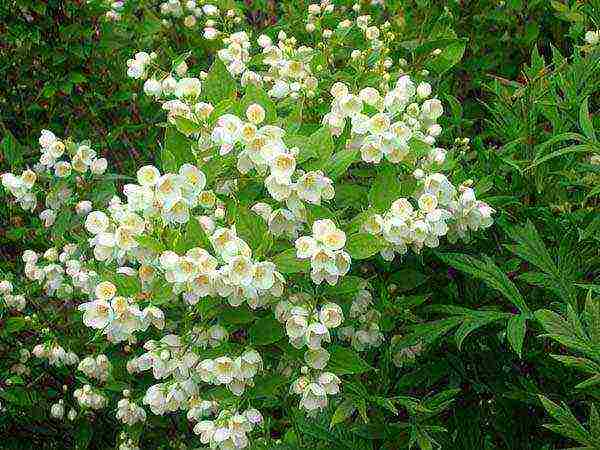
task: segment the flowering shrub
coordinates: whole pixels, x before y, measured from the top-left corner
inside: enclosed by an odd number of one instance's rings
[[[415,364],[416,358],[440,337],[453,330],[459,349],[469,333],[492,323],[505,323],[509,351],[522,355],[527,321],[537,321],[563,345],[574,342],[556,330],[563,319],[547,309],[532,311],[513,282],[492,261],[437,250],[474,241],[486,242],[499,209],[476,197],[481,180],[471,180],[459,163],[470,139],[458,135],[452,147],[443,148],[446,101],[436,91],[440,77],[460,60],[466,44],[453,39],[420,51],[421,60],[412,64],[395,56],[398,34],[381,1],[348,6],[327,0],[308,5],[301,15],[303,29],[252,30],[240,8],[203,2],[168,0],[157,8],[165,28],[182,26],[201,34],[209,58],[192,58],[194,47],[176,57],[156,41],[153,48],[136,49],[122,69],[164,115],[163,134],[155,164],[139,164],[134,173],[117,173],[92,143],[58,137],[59,130],[41,130],[39,161],[19,173],[2,173],[2,185],[10,201],[39,218],[46,231],[46,247],[22,252],[24,271],[0,282],[4,333],[15,341],[3,399],[18,407],[35,398],[27,395],[38,379],[52,378],[50,418],[76,424],[76,447],[92,446],[90,429],[106,417],[120,429],[113,444],[121,450],[155,447],[151,436],[172,419],[189,445],[222,449],[273,448],[277,445],[299,445],[312,430],[289,426],[325,418],[332,429],[356,415],[366,424],[373,415],[379,425],[405,408],[409,420],[383,431],[371,427],[356,436],[338,438],[348,448],[374,448],[364,440],[379,439],[390,449],[396,444],[384,434],[404,429],[408,447],[437,448],[438,416],[450,407],[459,390],[448,387],[421,397],[401,394],[390,374]],[[410,309],[426,302],[427,296],[396,296],[404,283],[408,291],[422,284],[405,263],[433,258],[438,259],[489,284],[512,304],[510,312],[437,303],[429,312],[447,315],[435,321],[415,317]],[[515,228],[516,254],[543,271],[528,278],[534,285],[548,283],[573,309],[578,296],[541,244],[528,251],[527,242],[540,242],[534,227]],[[598,148],[586,104],[580,115],[587,152]],[[106,20],[126,22],[128,5],[118,1],[107,6]],[[586,33],[583,52],[596,52],[598,32]],[[600,317],[589,292],[586,307],[590,325]],[[559,406],[543,397],[543,406],[560,422]],[[386,376],[385,391],[368,384],[369,376]],[[581,442],[595,446],[597,429]],[[554,157],[541,156],[532,163],[534,167]],[[585,346],[594,365],[598,352]]]

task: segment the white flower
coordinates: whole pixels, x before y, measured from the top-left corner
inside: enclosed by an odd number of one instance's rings
[[[97,299],[103,301],[108,301],[112,299],[116,294],[116,286],[112,283],[108,281],[103,281],[97,285],[94,291]]]
[[[150,79],[146,80],[143,86],[143,89],[146,94],[155,97],[160,97],[162,93],[162,83],[159,81],[153,78],[148,78]]]
[[[443,107],[441,103],[438,99],[429,99],[422,103],[421,111],[423,115],[431,120],[435,120],[440,117],[443,113]]]
[[[257,125],[261,123],[265,120],[266,113],[263,107],[258,104],[254,103],[249,105],[246,111],[246,116],[249,121]]]
[[[585,40],[588,44],[593,45],[597,45],[600,41],[600,30],[593,31],[591,30],[585,33]]]
[[[321,307],[319,314],[319,320],[328,328],[335,328],[341,325],[343,321],[343,314],[342,310],[340,306],[334,303],[327,303]]]
[[[85,226],[86,230],[92,234],[96,235],[103,232],[107,230],[109,225],[109,219],[106,214],[100,211],[93,211],[86,216]]]
[[[111,305],[107,301],[101,300],[96,300],[96,301],[85,303],[79,306],[79,310],[84,312],[83,317],[83,321],[86,326],[96,329],[103,329],[109,322],[113,313]]]
[[[97,175],[101,175],[106,171],[108,163],[106,159],[104,158],[98,158],[94,160],[93,160],[90,166],[90,169],[93,174]]]

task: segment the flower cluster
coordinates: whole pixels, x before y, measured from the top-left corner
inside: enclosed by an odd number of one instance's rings
[[[110,21],[117,21],[121,20],[122,16],[122,12],[125,4],[125,2],[120,0],[116,1],[108,0],[106,2],[108,5],[108,10],[105,14],[106,19]]]
[[[315,379],[307,376],[303,376],[294,381],[290,390],[293,393],[301,396],[300,407],[313,414],[326,408],[328,404],[328,395],[335,395],[339,393],[339,388],[340,380],[335,374],[328,372],[324,372],[319,374]]]
[[[269,172],[264,182],[267,189],[272,198],[279,202],[286,201],[287,205],[297,215],[301,215],[303,201],[313,204],[320,204],[321,200],[329,200],[333,198],[334,192],[332,181],[320,171],[314,171],[304,172],[298,169],[296,158],[299,150],[295,148],[288,149],[283,139],[285,133],[283,129],[271,125],[267,125],[257,128],[265,119],[265,111],[263,107],[257,104],[251,104],[245,112],[249,122],[245,122],[232,114],[223,115],[218,120],[211,136],[212,142],[220,147],[220,154],[227,154],[238,144],[243,147],[238,156],[238,170],[244,174],[255,168],[260,173]]]
[[[346,243],[346,236],[344,232],[338,228],[332,220],[328,219],[323,219],[314,221],[312,228],[312,236],[302,236],[295,241],[296,252],[298,259],[310,259],[311,267],[311,279],[315,284],[319,284],[324,280],[331,285],[335,285],[340,277],[345,275],[349,271],[351,260],[350,255],[343,250]]]
[[[270,233],[277,237],[284,237],[290,239],[295,240],[304,227],[304,221],[296,216],[293,211],[286,208],[273,209],[270,205],[262,202],[257,202],[251,209],[262,218],[267,224]]]
[[[296,47],[297,40],[292,37],[288,37],[285,32],[279,32],[277,45],[273,43],[265,34],[259,37],[259,44],[262,48],[262,62],[268,66],[267,70],[262,76],[262,80],[269,85],[268,95],[276,99],[282,99],[288,97],[295,99],[304,93],[309,96],[314,96],[319,80],[314,76],[310,65],[314,55],[314,49],[306,46]]]
[[[26,304],[25,296],[22,294],[14,294],[13,291],[14,288],[12,283],[8,280],[2,280],[0,283],[0,300],[3,300],[7,308],[16,310],[17,311],[21,311],[25,308]]]
[[[167,251],[161,254],[159,259],[160,267],[164,272],[166,281],[173,283],[176,290],[183,293],[184,299],[190,304],[196,304],[200,298],[211,296],[223,297],[233,306],[239,306],[245,301],[253,308],[261,307],[269,297],[278,297],[282,294],[285,281],[274,264],[268,261],[257,261],[252,259],[252,251],[246,242],[237,236],[235,228],[218,227],[208,237],[218,257],[211,255],[207,250],[198,247],[188,250],[183,257],[172,251]]]
[[[299,348],[306,346],[311,350],[318,350],[322,349],[322,343],[331,341],[330,329],[337,328],[343,321],[343,313],[340,307],[334,303],[329,303],[322,305],[319,310],[313,306],[309,295],[300,293],[289,296],[288,300],[283,300],[278,303],[275,308],[275,313],[278,320],[285,324],[285,328],[291,343],[294,347]],[[327,361],[326,359],[320,368],[311,363],[311,367],[322,369]]]
[[[436,99],[428,99],[431,93],[431,87],[427,82],[416,85],[407,74],[397,80],[395,88],[383,95],[375,88],[367,87],[361,90],[359,94],[353,94],[345,84],[339,82],[334,84],[331,89],[333,100],[330,112],[324,116],[323,123],[329,125],[334,134],[341,134],[349,118],[351,125],[351,146],[360,149],[362,160],[371,163],[380,163],[384,157],[393,164],[405,161],[421,166],[427,163],[441,164],[445,161],[446,151],[439,148],[432,148],[424,155],[410,143],[414,140],[430,145],[435,143],[435,139],[441,132],[441,128],[436,121],[444,112],[440,101]],[[426,157],[421,161],[422,156]]]
[[[27,211],[28,210],[33,211],[36,207],[37,202],[35,194],[31,191],[38,177],[34,171],[27,169],[18,176],[11,173],[4,173],[1,177],[2,186],[13,195],[21,208]]]
[[[200,361],[197,367],[197,371],[200,377],[203,382],[215,385],[226,385],[231,392],[238,396],[242,394],[246,387],[254,385],[252,380],[257,373],[262,371],[263,363],[259,354],[254,350],[247,350],[241,355],[233,359],[227,356],[224,356],[213,359],[207,359]]]
[[[81,388],[76,389],[73,394],[79,405],[83,407],[95,410],[99,410],[104,408],[107,404],[108,400],[105,396],[93,388],[90,384],[86,384]]]
[[[600,30],[590,30],[585,33],[585,40],[589,45],[594,46],[599,44],[600,42]]]
[[[372,307],[373,300],[370,292],[365,289],[358,291],[353,300],[350,309],[349,318],[356,321],[356,325],[347,325],[341,328],[338,334],[341,339],[349,341],[352,347],[358,351],[364,351],[370,348],[378,347],[382,344],[384,337],[379,327],[379,322],[381,315],[377,310]]]
[[[146,413],[144,409],[127,398],[123,398],[118,402],[117,407],[116,418],[127,425],[132,426],[138,423],[142,423],[146,421]]]
[[[73,366],[79,362],[79,357],[73,352],[67,352],[61,345],[48,343],[46,344],[37,344],[32,351],[33,355],[41,359],[46,359],[50,365],[57,367],[68,366]]]
[[[424,246],[434,248],[439,246],[439,238],[451,232],[452,236],[465,237],[468,230],[476,230],[489,227],[492,223],[491,215],[495,211],[485,203],[475,200],[474,191],[467,187],[461,187],[460,195],[444,174],[437,173],[424,177],[420,190],[416,192],[417,208],[406,198],[400,198],[393,202],[389,211],[382,215],[374,214],[362,225],[365,231],[375,235],[381,235],[390,246],[381,251],[381,256],[391,261],[396,253],[401,255],[406,254],[410,246],[418,253]]]
[[[95,357],[91,356],[87,356],[79,362],[78,370],[84,373],[89,378],[95,379],[102,383],[108,379],[110,372],[112,366],[107,356],[103,354],[100,354]]]
[[[164,415],[180,411],[189,419],[202,444],[228,450],[249,447],[249,433],[264,420],[260,412],[250,406],[258,373],[280,371],[289,381],[285,389],[300,397],[300,407],[312,415],[326,408],[342,382],[335,373],[341,353],[376,349],[384,342],[379,311],[358,269],[348,278],[352,261],[380,253],[388,261],[398,254],[438,246],[443,235],[452,240],[491,226],[493,208],[476,198],[470,180],[456,187],[445,174],[447,151],[436,146],[443,108],[421,70],[416,79],[404,61],[392,62],[394,35],[388,22],[378,26],[358,2],[352,9],[325,0],[309,5],[306,30],[315,36],[310,47],[281,29],[275,38],[259,34],[257,54],[252,54],[254,35],[237,27],[242,17],[201,0],[166,0],[159,6],[163,18],[179,18],[192,30],[203,19],[207,53],[214,66],[189,68],[185,59],[176,59],[169,70],[160,69],[157,53],[138,52],[127,63],[127,76],[143,81],[143,90],[166,111],[167,141],[160,158],[169,167],[141,166],[133,182],[125,182],[120,195],[95,195],[92,180],[129,179],[103,175],[108,165],[88,144],[59,139],[47,129],[40,136],[41,158],[32,170],[2,175],[2,184],[25,210],[36,210],[36,192],[47,191],[41,218],[47,228],[58,222],[65,229],[52,230],[50,249],[24,252],[25,277],[37,286],[30,296],[14,295],[11,281],[0,281],[0,298],[12,314],[37,309],[37,293],[60,300],[61,310],[71,315],[79,310],[90,342],[73,348],[85,358],[64,349],[51,327],[39,327],[43,337],[31,352],[80,382],[72,394],[82,408],[97,410],[110,406],[126,429],[116,440],[120,449],[136,449],[141,436],[126,427],[140,428],[147,414]],[[390,173],[389,183],[407,171],[412,191],[386,205],[349,201],[342,198],[357,195],[350,184],[359,178],[362,189],[379,176],[381,162]],[[19,345],[9,373],[28,377],[29,350]],[[291,351],[266,354],[256,352],[263,331],[271,343]],[[65,416],[65,401],[53,399],[51,415],[59,420]],[[419,352],[417,346],[392,355],[397,365]],[[40,315],[24,316],[32,331],[42,324]],[[369,253],[358,246],[362,240],[382,243]],[[227,77],[227,95],[220,95],[214,82]],[[114,385],[123,385],[140,392],[115,395]],[[69,224],[61,224],[63,207],[68,208]],[[327,346],[336,340],[346,348]],[[334,180],[339,180],[336,202]],[[341,299],[353,299],[347,307]]]
[[[230,74],[234,76],[241,76],[246,70],[246,66],[250,59],[250,55],[249,51],[251,44],[248,36],[246,32],[242,31],[231,34],[229,37],[222,39],[225,47],[217,52],[217,56],[225,65]]]
[[[213,420],[206,420],[198,422],[194,427],[194,433],[199,434],[202,444],[209,444],[210,448],[218,448],[223,450],[247,448],[248,442],[247,433],[251,432],[255,426],[261,424],[263,420],[262,416],[258,410],[251,408],[243,412],[239,412],[228,410],[224,410]]]
[[[123,204],[118,197],[114,197],[108,208],[110,216],[101,211],[92,211],[86,216],[85,227],[94,237],[89,241],[94,249],[94,257],[100,261],[109,261],[122,258],[138,249],[137,237],[143,234],[147,229],[149,218],[160,217],[166,222],[180,224],[188,222],[190,218],[190,209],[200,205],[206,180],[205,175],[193,165],[183,164],[177,174],[168,173],[161,176],[159,171],[153,166],[145,166],[139,169],[137,176],[139,184],[126,184],[123,190],[128,202]]]
[[[78,309],[83,312],[83,323],[89,327],[100,331],[112,342],[120,342],[134,339],[133,334],[137,331],[145,331],[151,324],[161,330],[164,326],[164,313],[155,306],[148,306],[142,310],[132,298],[117,295],[117,287],[109,281],[103,281],[97,285],[94,291],[94,300],[79,305]]]
[[[169,173],[162,175],[155,166],[144,166],[138,170],[137,175],[138,184],[125,184],[123,191],[128,200],[124,208],[114,207],[113,218],[118,221],[121,214],[125,211],[124,215],[135,222],[133,229],[137,229],[138,221],[126,213],[135,211],[146,217],[160,216],[165,222],[179,224],[186,223],[190,217],[190,210],[198,206],[211,207],[215,201],[211,192],[204,191],[206,184],[206,175],[195,166],[190,164],[182,164],[177,174]]]
[[[96,272],[86,267],[86,258],[76,244],[65,244],[60,253],[56,247],[49,248],[42,255],[30,249],[23,252],[22,259],[25,263],[25,277],[42,285],[43,290],[46,295],[65,299],[71,297],[76,289],[87,294],[91,293],[97,278]]]
[[[168,0],[160,4],[159,10],[163,18],[163,25],[170,26],[169,18],[179,19],[183,17],[183,24],[186,28],[193,29],[197,27],[200,20],[204,19],[203,30],[203,37],[208,40],[214,40],[221,35],[228,29],[236,26],[242,23],[243,19],[239,12],[234,9],[229,9],[223,13],[217,5],[189,0],[184,1],[176,0]]]
[[[145,78],[147,71],[148,67],[157,56],[156,53],[153,52],[149,54],[143,51],[135,54],[134,58],[127,60],[127,76],[136,79],[141,79]]]
[[[37,207],[37,199],[33,189],[36,184],[42,176],[50,178],[64,179],[69,177],[74,171],[80,175],[86,174],[88,170],[92,174],[98,176],[104,174],[107,168],[107,159],[98,156],[95,150],[85,143],[79,144],[59,139],[50,130],[42,130],[39,140],[41,151],[40,159],[33,169],[26,169],[18,176],[9,172],[1,175],[2,186],[12,194],[22,209],[32,211]],[[70,197],[72,192],[68,187],[63,185],[59,190],[48,189],[45,201],[46,209],[40,213],[40,218],[46,227],[50,227],[55,221],[58,208]],[[70,158],[63,159],[64,156],[70,156]]]

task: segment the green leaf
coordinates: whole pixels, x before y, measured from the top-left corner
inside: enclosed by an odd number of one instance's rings
[[[165,173],[170,172],[174,173],[178,172],[180,166],[186,163],[196,164],[196,158],[192,151],[193,143],[187,138],[176,130],[175,128],[170,127],[166,129],[164,145],[161,156],[162,168]]]
[[[339,404],[334,413],[331,420],[330,424],[330,428],[332,428],[336,425],[344,421],[353,414],[356,409],[351,399],[346,399]]]
[[[572,304],[576,304],[576,295],[575,290],[570,280],[564,280],[564,271],[559,269],[531,221],[526,224],[527,225],[510,228],[510,233],[517,244],[509,247],[512,251],[522,258],[526,260],[548,274],[548,278],[549,282],[543,284],[550,284],[553,290],[559,294],[563,301]]]
[[[4,137],[0,143],[0,154],[6,160],[1,162],[5,165],[8,164],[9,167],[15,168],[20,167],[23,163],[23,152],[14,136],[7,130],[4,130],[6,133]]]
[[[248,307],[246,304],[241,306],[237,307],[226,306],[220,313],[220,317],[224,322],[235,325],[242,324],[246,324],[254,321],[255,317],[252,311]]]
[[[160,240],[150,236],[145,235],[135,236],[135,240],[139,243],[141,247],[151,250],[156,253],[162,253],[166,248],[165,246]]]
[[[592,360],[585,358],[577,357],[566,355],[559,355],[551,354],[550,356],[553,358],[569,367],[571,367],[584,372],[592,374],[596,374],[600,373],[600,365]]]
[[[202,129],[201,125],[191,120],[181,116],[176,116],[174,119],[177,130],[183,134],[188,136],[194,133],[199,133]]]
[[[325,165],[324,170],[331,179],[336,180],[346,173],[351,164],[359,160],[359,155],[360,153],[358,149],[348,148],[343,149],[343,150],[336,152],[329,162]]]
[[[417,270],[411,268],[407,268],[393,272],[387,281],[390,283],[396,284],[397,288],[396,292],[400,293],[410,291],[423,284],[427,279],[425,274]]]
[[[577,441],[578,443],[588,445],[593,447],[595,443],[587,430],[579,422],[571,412],[568,407],[558,405],[542,395],[539,395],[539,399],[546,410],[559,424],[543,425],[547,428]]]
[[[508,341],[515,352],[521,357],[524,338],[525,338],[526,328],[526,324],[527,316],[523,314],[513,315],[509,320],[507,324],[507,337]]]
[[[202,226],[195,217],[191,217],[186,225],[185,230],[181,235],[179,235],[174,244],[173,249],[175,252],[181,255],[193,248],[200,247],[208,250],[212,247],[208,238]]]
[[[369,202],[377,211],[382,213],[389,209],[392,202],[402,196],[402,188],[399,180],[394,168],[390,166],[383,166],[374,180],[369,193]]]
[[[320,169],[330,162],[334,149],[334,144],[329,126],[323,126],[316,131],[309,137],[307,145],[314,153],[318,161],[314,169]]]
[[[529,314],[529,309],[526,304],[524,299],[514,284],[493,262],[489,257],[485,256],[480,259],[467,255],[447,253],[449,254],[438,254],[441,259],[449,265],[484,281],[491,287],[497,290],[501,293],[522,312]]]
[[[310,271],[310,260],[306,259],[298,259],[296,255],[296,248],[290,248],[272,257],[271,260],[277,267],[278,271],[283,274],[306,273]]]
[[[237,205],[231,208],[233,209],[232,213],[235,217],[236,231],[239,237],[246,241],[253,251],[257,256],[264,256],[269,250],[272,244],[273,238],[269,232],[267,223],[257,214],[251,211],[244,206]]]
[[[323,294],[329,298],[346,297],[352,297],[359,291],[366,288],[367,282],[365,279],[355,276],[349,275],[341,278],[335,286],[325,285],[323,289]]]
[[[588,225],[585,230],[581,232],[580,241],[583,241],[588,239],[593,238],[600,241],[600,215],[597,215]]]
[[[584,134],[590,139],[595,141],[596,138],[593,125],[590,116],[588,106],[589,99],[590,98],[586,97],[583,102],[580,108],[579,115],[579,119],[580,127]]]
[[[451,42],[441,49],[441,53],[425,63],[427,68],[438,74],[442,74],[446,72],[458,63],[462,58],[464,54],[466,46],[466,39],[458,39],[452,42]]]
[[[540,323],[551,338],[564,345],[571,348],[585,353],[593,357],[598,357],[600,354],[599,350],[594,348],[586,339],[582,332],[580,323],[574,323],[574,318],[568,321],[558,314],[549,310],[542,309],[535,312],[535,317]],[[571,309],[569,304],[566,308]]]
[[[27,323],[24,317],[9,317],[5,322],[2,330],[9,334],[16,333],[26,328],[27,328]]]
[[[281,387],[288,383],[288,378],[280,375],[269,373],[269,374],[258,377],[254,380],[254,387],[248,390],[248,394],[249,398],[271,398],[276,397]]]
[[[357,353],[350,349],[337,345],[333,345],[327,349],[330,353],[330,358],[328,362],[327,368],[332,372],[339,375],[350,374],[357,374],[366,372],[374,369],[366,363]]]
[[[224,100],[230,100],[236,97],[237,87],[237,83],[230,74],[223,63],[219,58],[216,58],[210,69],[202,88],[204,98],[214,105],[215,105]]]
[[[527,171],[532,169],[552,159],[569,154],[574,153],[592,153],[596,150],[593,146],[586,144],[582,144],[562,148],[540,158],[536,158],[526,169]]]
[[[430,344],[449,331],[453,328],[457,326],[463,321],[463,317],[458,316],[448,318],[422,324],[417,324],[409,327],[406,335],[396,341],[394,347],[398,349],[398,350],[419,344],[424,345]]]
[[[473,311],[474,315],[465,315],[462,323],[455,333],[455,337],[458,349],[461,350],[463,342],[470,333],[482,327],[494,322],[505,318],[505,314],[492,311]]]
[[[386,243],[379,237],[366,233],[357,233],[348,237],[346,244],[346,249],[352,258],[356,260],[366,259],[376,254],[386,247]]]
[[[249,341],[254,345],[268,345],[279,341],[285,336],[285,332],[281,324],[272,316],[267,316],[257,320],[249,330]]]

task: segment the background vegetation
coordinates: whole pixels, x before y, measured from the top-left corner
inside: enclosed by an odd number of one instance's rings
[[[279,448],[401,449],[413,445],[421,448],[476,449],[509,449],[600,448],[600,246],[600,165],[590,163],[589,155],[600,152],[600,46],[583,50],[585,31],[600,27],[600,1],[488,0],[464,1],[386,0],[388,19],[402,28],[393,57],[402,57],[418,67],[420,45],[439,46],[451,38],[465,43],[461,60],[434,82],[445,106],[443,143],[451,148],[455,138],[470,136],[456,161],[462,177],[478,180],[477,193],[497,210],[494,226],[471,243],[455,245],[451,253],[426,252],[427,266],[415,255],[393,263],[374,262],[365,266],[386,317],[386,331],[399,330],[401,347],[422,346],[398,371],[391,371],[391,362],[378,354],[368,362],[379,370],[356,379],[349,397],[354,406],[348,419],[351,426],[329,428],[335,409],[311,421],[299,416]],[[198,44],[192,58],[204,58],[201,39],[181,26],[163,27],[149,1],[131,5],[131,20],[119,22],[104,21],[105,6],[101,2],[12,0],[0,7],[0,172],[22,169],[33,161],[40,129],[47,128],[78,140],[89,139],[119,172],[132,174],[136,165],[157,160],[161,128],[146,125],[162,121],[162,111],[144,96],[137,97],[123,65],[134,52],[158,42],[168,54]],[[18,448],[26,440],[43,449],[82,446],[81,432],[47,419],[47,408],[33,407],[26,417],[13,412],[10,397],[4,396],[5,411],[0,414],[0,448]],[[0,206],[0,279],[20,269],[23,248],[44,247],[44,233],[39,221],[4,199]],[[301,36],[307,1],[256,1],[239,2],[255,28],[296,22]],[[180,448],[188,424],[174,422],[165,429],[156,428],[145,436],[147,448]],[[109,449],[115,438],[114,423],[100,423],[84,432],[87,448]],[[9,352],[10,339],[0,330],[0,356]],[[0,388],[9,389],[0,363]]]

